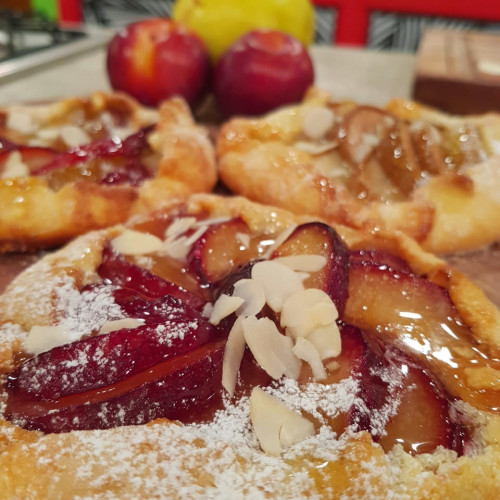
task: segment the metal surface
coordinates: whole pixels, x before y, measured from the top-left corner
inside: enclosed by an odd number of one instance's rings
[[[70,59],[78,55],[106,45],[114,33],[113,30],[95,28],[86,32],[84,37],[58,45],[48,47],[29,54],[13,58],[0,63],[0,85],[5,82],[19,77],[23,77],[46,66],[66,60]]]

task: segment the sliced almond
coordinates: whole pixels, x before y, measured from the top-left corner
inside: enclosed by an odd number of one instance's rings
[[[208,228],[208,224],[207,226],[201,226],[196,229],[189,237],[187,237],[185,245],[186,244],[190,248],[193,244],[195,242],[205,233],[207,228]]]
[[[209,302],[207,302],[204,306],[202,312],[202,316],[206,318],[208,318],[211,316],[213,309],[213,303]]]
[[[322,360],[329,358],[336,358],[341,352],[341,340],[340,333],[337,323],[332,323],[315,329],[307,335],[307,340],[313,344],[317,350]]]
[[[61,134],[61,127],[48,127],[41,129],[37,132],[37,136],[40,140],[50,142],[55,140],[59,138]]]
[[[12,108],[8,114],[6,122],[6,127],[27,135],[34,133],[36,131],[37,127],[32,115],[29,111],[17,108]]]
[[[71,341],[69,332],[61,326],[33,326],[25,339],[25,348],[28,353],[35,355],[50,350],[61,345],[63,345]]]
[[[319,289],[311,288],[296,292],[288,297],[284,303],[281,313],[281,326],[293,329],[294,336],[306,336],[315,328],[335,322],[338,316],[338,312],[331,298],[323,291]]]
[[[161,251],[167,255],[177,260],[186,261],[188,253],[189,253],[190,247],[187,243],[188,238],[185,236],[180,236],[177,238],[168,240],[165,242]]]
[[[223,358],[222,377],[222,384],[228,393],[230,397],[233,397],[241,363],[245,348],[245,341],[242,324],[243,317],[238,317],[235,322],[229,333],[226,344]]]
[[[8,156],[1,174],[1,179],[23,177],[30,175],[30,170],[28,166],[23,161],[21,153],[18,151],[12,151]]]
[[[266,259],[270,258],[275,249],[277,248],[288,239],[289,236],[293,233],[297,226],[295,225],[290,225],[276,237],[273,243],[267,247],[267,249],[262,254],[262,258]]]
[[[202,220],[195,222],[194,227],[198,227],[203,225],[208,226],[222,223],[231,220],[231,217],[223,216],[219,217],[218,217],[207,219]]]
[[[338,147],[338,141],[316,142],[298,141],[293,145],[298,149],[314,156],[318,156],[328,152]]]
[[[140,255],[159,251],[163,245],[163,241],[159,238],[151,234],[128,229],[125,229],[122,234],[112,240],[111,245],[114,250],[124,255]]]
[[[251,279],[242,279],[235,283],[234,288],[233,295],[244,299],[244,303],[240,306],[236,312],[237,316],[248,316],[255,315],[261,311],[266,302],[265,290],[261,284],[257,280]]]
[[[335,122],[335,115],[333,111],[328,108],[321,106],[316,106],[308,109],[305,114],[302,127],[305,135],[310,139],[317,140],[323,138],[330,129],[331,129]]]
[[[210,323],[214,325],[218,325],[221,320],[233,313],[243,304],[244,300],[243,298],[234,296],[230,296],[226,294],[221,294],[214,304],[209,320]]]
[[[293,255],[278,257],[273,260],[289,267],[295,271],[316,272],[322,269],[326,264],[326,258],[321,255]]]
[[[103,334],[123,329],[131,329],[135,328],[144,324],[144,319],[128,318],[121,319],[108,321],[107,321],[102,325],[99,331],[99,334]]]
[[[238,232],[235,235],[235,237],[242,245],[245,249],[250,247],[250,235],[246,233]]]
[[[171,238],[176,238],[190,229],[198,220],[194,217],[180,217],[172,222],[168,227],[165,232],[165,237],[167,240]]]
[[[280,312],[284,302],[288,297],[296,292],[304,289],[302,281],[296,273],[288,267],[273,260],[274,261],[262,261],[255,264],[252,269],[252,278],[256,280],[263,286],[265,293],[267,303],[272,310],[276,312]]]
[[[300,359],[308,363],[312,370],[313,376],[316,380],[320,380],[325,379],[327,375],[320,356],[315,346],[311,342],[301,336],[297,341],[292,350],[295,355]]]
[[[292,351],[293,343],[291,339],[281,334],[278,330],[274,322],[268,318],[262,318],[258,319],[254,316],[250,316],[242,319],[242,324],[245,340],[257,362],[271,377],[277,380],[284,375],[295,380],[298,378],[300,372],[301,364],[300,360],[296,357]]]
[[[287,406],[274,396],[268,394],[258,387],[255,387],[252,391],[250,398],[250,416],[252,425],[260,444],[261,448],[268,454],[278,456],[285,449],[315,434],[314,424],[300,414],[290,410]]]
[[[82,128],[72,125],[66,125],[61,128],[60,136],[64,143],[69,147],[76,147],[81,145],[91,143],[91,138]]]
[[[112,137],[122,141],[134,133],[134,131],[132,128],[124,126],[118,126],[112,116],[109,112],[103,112],[100,117],[103,124],[106,128]]]

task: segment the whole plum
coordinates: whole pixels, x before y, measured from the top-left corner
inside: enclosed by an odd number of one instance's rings
[[[228,116],[237,114],[250,115],[262,114],[280,106],[301,100],[307,88],[314,83],[314,71],[312,61],[305,47],[295,38],[282,32],[273,30],[256,30],[248,33],[235,42],[224,54],[215,67],[213,83],[213,90],[217,104],[224,115]]]
[[[145,105],[156,106],[162,101],[175,95],[183,96],[192,106],[201,98],[206,88],[210,71],[210,61],[204,42],[193,31],[167,18],[157,18],[138,21],[127,26],[116,34],[109,44],[107,50],[107,71],[112,88],[129,94]]]

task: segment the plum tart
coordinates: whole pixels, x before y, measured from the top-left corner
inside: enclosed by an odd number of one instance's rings
[[[411,498],[495,498],[500,484],[500,314],[475,285],[404,235],[360,231],[241,199],[198,194],[149,215],[136,216],[126,224],[88,233],[41,260],[18,276],[0,298],[0,465],[2,498]]]
[[[188,106],[180,98],[165,102],[159,110],[144,108],[125,94],[97,92],[86,98],[70,98],[47,104],[13,105],[0,108],[0,252],[35,250],[59,245],[86,231],[116,224],[125,220],[131,215],[159,207],[165,199],[176,197],[181,199],[193,192],[210,191],[217,180],[213,148],[205,130],[195,124]]]
[[[426,250],[440,254],[480,248],[498,240],[500,236],[500,220],[497,215],[500,205],[497,193],[500,186],[500,117],[494,113],[477,116],[450,116],[409,101],[395,100],[383,108],[342,101],[334,101],[328,93],[312,88],[301,104],[287,107],[258,118],[235,118],[224,125],[218,139],[219,174],[221,179],[232,192],[263,203],[271,203],[300,214],[307,213],[321,217],[332,223],[341,223],[355,228],[372,227],[402,230],[421,244]]]

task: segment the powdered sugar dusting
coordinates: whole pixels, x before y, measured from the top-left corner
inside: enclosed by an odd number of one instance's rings
[[[290,448],[280,457],[272,457],[262,452],[250,425],[249,398],[244,397],[233,404],[226,400],[225,409],[218,412],[211,423],[182,426],[159,421],[145,426],[119,428],[109,431],[74,432],[71,440],[67,435],[49,435],[27,452],[42,456],[43,440],[56,441],[58,452],[49,458],[45,454],[42,462],[37,462],[37,468],[50,467],[52,463],[60,463],[68,460],[75,465],[75,488],[82,486],[87,495],[79,498],[96,498],[95,494],[110,485],[119,488],[118,497],[123,498],[206,498],[229,499],[237,498],[260,499],[278,496],[282,498],[328,498],[331,492],[326,488],[319,493],[310,469],[320,469],[326,464],[338,460],[345,452],[353,435],[348,429],[340,438],[326,425],[320,425],[315,435]],[[302,399],[297,404],[295,382],[283,379],[266,390],[278,396],[288,405],[309,409],[318,408],[331,414],[343,411],[357,392],[357,384],[348,378],[336,387],[312,383],[302,387]],[[336,395],[326,403],[322,401],[329,388]],[[118,484],[125,479],[127,488],[120,489]]]
[[[70,334],[68,340],[70,342],[77,340],[86,335],[99,330],[105,322],[125,318],[124,314],[120,306],[115,303],[113,295],[113,286],[96,287],[80,292],[75,288],[73,280],[67,277],[63,284],[55,290],[57,299],[56,304],[57,315],[60,319],[58,324],[66,329]]]

